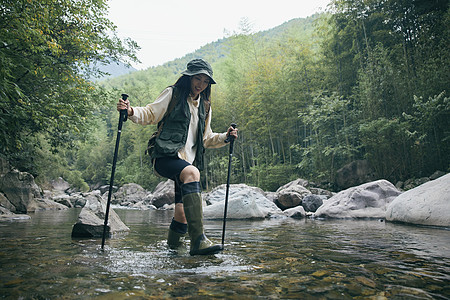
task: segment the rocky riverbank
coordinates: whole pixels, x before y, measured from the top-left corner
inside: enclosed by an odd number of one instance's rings
[[[374,218],[388,221],[437,226],[450,227],[450,174],[440,176],[433,174],[434,178],[422,178],[419,186],[405,192],[386,180],[378,180],[369,182],[334,193],[320,188],[304,179],[297,179],[281,187],[275,192],[266,192],[258,188],[240,184],[231,184],[229,193],[228,219],[258,219],[278,217],[307,218]],[[97,190],[86,193],[74,192],[68,183],[61,178],[51,182],[50,190],[42,190],[36,184],[32,175],[14,169],[10,169],[0,175],[0,220],[23,220],[31,217],[27,214],[40,210],[57,210],[85,207],[89,199],[107,200],[109,186],[102,186]],[[152,191],[148,191],[133,182],[112,190],[111,201],[113,208],[139,209],[174,209],[174,181],[168,180],[162,182]],[[205,218],[214,219],[223,218],[226,186],[222,185],[203,195]],[[103,207],[99,203],[90,207]]]

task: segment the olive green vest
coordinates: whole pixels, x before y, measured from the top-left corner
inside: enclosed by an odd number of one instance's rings
[[[175,157],[178,155],[178,151],[184,147],[187,139],[191,115],[188,103],[186,99],[182,99],[181,91],[177,88],[173,86],[173,90],[171,102],[175,101],[175,105],[172,111],[165,115],[162,120],[158,123],[158,129],[161,125],[162,129],[155,141],[155,147],[151,158],[170,157]],[[205,128],[206,111],[205,110],[204,97],[201,97],[198,109],[198,115],[199,119],[197,135],[197,147],[195,160],[193,164],[200,170],[202,170],[204,166],[203,153],[204,155],[205,150],[203,142],[203,136]]]

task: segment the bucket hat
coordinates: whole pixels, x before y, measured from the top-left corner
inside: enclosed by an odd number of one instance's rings
[[[202,59],[198,58],[190,61],[187,65],[187,69],[180,74],[191,76],[199,74],[203,74],[207,75],[210,79],[210,83],[212,84],[216,84],[212,76],[213,76],[213,71],[209,63]]]

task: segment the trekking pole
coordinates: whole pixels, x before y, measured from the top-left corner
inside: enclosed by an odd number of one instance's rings
[[[125,110],[120,110],[120,114],[119,118],[118,129],[114,153],[112,169],[111,173],[109,190],[107,204],[106,208],[104,224],[102,240],[101,249],[104,250],[104,246],[105,242],[107,229],[108,225],[108,221],[110,206],[111,199],[113,186],[115,171],[117,159],[119,145],[121,132],[123,123],[124,122],[126,121],[128,116],[127,109],[123,109]],[[122,94],[122,98],[123,100],[127,100],[128,96],[127,94]]]
[[[225,141],[230,143],[229,152],[228,174],[227,176],[226,193],[224,211],[223,225],[222,242],[222,248],[224,248],[225,231],[226,225],[226,221],[228,205],[229,188],[230,182],[231,162],[232,162],[233,150],[235,137],[231,135],[229,135]],[[237,124],[233,123],[232,122],[231,127],[236,128]]]

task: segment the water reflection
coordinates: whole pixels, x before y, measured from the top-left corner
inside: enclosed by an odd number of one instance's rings
[[[31,221],[15,223],[0,223],[0,295],[4,298],[17,299],[21,298],[112,299],[135,298],[162,298],[173,297],[203,299],[219,298],[240,299],[294,298],[301,299],[376,299],[450,299],[450,230],[393,224],[377,221],[275,219],[259,221],[227,221],[226,250],[218,255],[191,257],[187,251],[173,252],[166,247],[167,229],[173,212],[125,210],[116,211],[131,230],[128,234],[107,241],[105,251],[100,250],[100,239],[71,240],[70,234],[79,212],[77,209],[60,212],[40,212],[33,215]],[[218,221],[206,221],[206,228],[209,238],[220,242],[222,231],[222,222]]]

